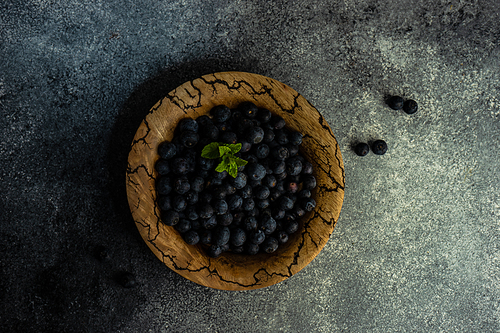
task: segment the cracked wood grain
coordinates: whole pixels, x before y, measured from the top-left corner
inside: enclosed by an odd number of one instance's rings
[[[207,75],[185,83],[168,94],[153,107],[139,127],[131,145],[126,176],[128,201],[136,225],[146,244],[165,265],[187,279],[208,287],[226,290],[248,290],[270,286],[294,275],[312,261],[325,245],[332,233],[339,216],[344,197],[345,175],[341,153],[337,142],[325,119],[305,98],[286,85],[273,79],[254,74],[237,72],[225,72]],[[174,129],[181,118],[189,117],[194,118],[208,113],[212,107],[223,104],[233,108],[244,101],[251,101],[260,107],[264,107],[284,118],[290,128],[305,134],[300,152],[313,164],[318,186],[312,193],[317,202],[317,207],[302,218],[299,231],[290,237],[289,242],[281,246],[276,253],[248,256],[226,253],[215,259],[206,256],[201,247],[187,245],[173,228],[161,223],[159,209],[156,205],[155,181],[156,175],[154,165],[158,158],[157,149],[159,143],[172,139]]]

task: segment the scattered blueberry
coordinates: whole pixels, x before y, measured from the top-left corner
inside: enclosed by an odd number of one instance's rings
[[[395,110],[399,110],[403,108],[403,98],[399,96],[391,96],[387,101],[388,106],[393,109]]]
[[[386,153],[388,148],[386,142],[382,140],[377,140],[373,142],[372,146],[372,150],[374,154],[378,155],[382,155]]]
[[[366,143],[358,143],[355,147],[354,149],[355,153],[359,156],[364,156],[368,154],[369,150],[369,145]]]
[[[416,101],[410,99],[404,102],[403,107],[404,112],[408,114],[414,114],[418,109],[418,105]]]

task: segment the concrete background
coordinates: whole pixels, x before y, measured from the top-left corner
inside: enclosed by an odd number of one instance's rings
[[[3,332],[500,332],[500,172],[498,167],[500,144],[500,10],[496,1],[461,0],[201,1],[93,1],[5,0],[0,3],[0,263],[0,322]],[[198,286],[166,268],[145,245],[135,227],[126,202],[124,178],[129,144],[148,108],[177,85],[208,73],[229,70],[247,71],[265,75],[288,84],[310,101],[327,119],[340,144],[346,170],[346,196],[338,224],[324,250],[309,266],[288,280],[268,288],[250,292],[225,292]],[[359,157],[350,150],[353,142],[385,139],[390,147],[387,155]],[[412,116],[386,108],[383,96],[397,94],[417,100],[421,109]],[[124,270],[136,275],[138,286],[127,290],[117,283],[117,277]],[[110,259],[101,262],[93,255],[99,246],[107,246]]]

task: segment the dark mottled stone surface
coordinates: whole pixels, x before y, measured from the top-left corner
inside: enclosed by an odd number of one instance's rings
[[[500,9],[495,1],[295,1],[129,1],[63,2],[6,0],[0,6],[0,322],[5,332],[222,332],[312,332],[358,332],[439,331],[494,332],[499,330],[500,188],[498,162],[500,121],[499,80]],[[226,292],[208,289],[190,282],[165,267],[145,245],[132,220],[126,200],[124,177],[128,151],[135,131],[148,110],[171,89],[203,74],[229,70],[249,71],[277,79],[295,89],[319,110],[338,139],[345,165],[346,195],[338,224],[321,254],[300,273],[270,288],[248,292]],[[350,147],[358,141],[369,142],[382,138],[389,144],[387,155],[357,157]],[[420,110],[412,116],[385,107],[385,96],[395,94],[418,101]],[[133,272],[137,286],[125,289],[120,283],[123,272]],[[95,253],[102,244],[108,249],[109,259]]]

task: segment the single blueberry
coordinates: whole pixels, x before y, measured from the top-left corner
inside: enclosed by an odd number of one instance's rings
[[[382,155],[386,153],[388,149],[387,144],[385,141],[381,140],[377,140],[373,142],[372,146],[372,150],[374,154],[378,155]]]
[[[366,143],[358,143],[355,147],[354,149],[355,153],[359,156],[365,156],[368,154],[369,150],[369,145]]]
[[[418,105],[416,101],[410,99],[404,102],[403,107],[404,112],[408,114],[414,114],[418,109]]]
[[[391,108],[395,110],[400,110],[402,107],[403,109],[403,98],[399,96],[391,96],[387,101],[387,105]]]

